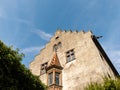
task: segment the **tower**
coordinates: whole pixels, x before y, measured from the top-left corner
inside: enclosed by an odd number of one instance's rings
[[[60,63],[56,52],[55,52],[51,61],[46,69],[47,73],[47,80],[48,90],[62,90],[62,69],[64,68],[62,68]]]

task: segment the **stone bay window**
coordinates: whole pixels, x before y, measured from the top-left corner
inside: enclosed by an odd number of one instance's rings
[[[58,59],[58,57],[56,53],[55,53],[52,60],[51,61],[46,70],[47,72],[47,78],[48,90],[62,90],[62,68]]]
[[[52,72],[48,74],[48,84],[49,86],[53,84],[53,72]]]
[[[56,85],[60,85],[60,73],[56,72],[55,73],[55,83]]]
[[[61,75],[62,72],[61,71],[54,68],[55,69],[49,70],[51,71],[47,73],[48,77],[48,81],[46,82],[48,82],[48,86],[54,85],[59,86],[60,86],[62,85],[61,78],[62,73]]]

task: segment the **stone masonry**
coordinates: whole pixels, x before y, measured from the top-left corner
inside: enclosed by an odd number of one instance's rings
[[[46,45],[35,58],[32,62],[31,62],[29,67],[32,73],[38,76],[40,76],[41,81],[47,85],[48,85],[49,81],[48,82],[49,77],[48,73],[46,71],[42,71],[45,73],[41,74],[41,70],[43,70],[47,68],[51,62],[52,59],[54,55],[54,53],[56,53],[60,63],[61,67],[63,68],[61,73],[61,77],[58,77],[60,80],[57,81],[61,81],[61,85],[62,89],[61,90],[83,90],[85,86],[89,84],[91,82],[102,82],[104,76],[110,77],[114,79],[118,74],[118,73],[111,62],[99,43],[96,36],[91,33],[93,32],[90,31],[86,32],[82,31],[78,32],[79,31],[65,31],[57,30],[55,34]],[[59,90],[61,89],[52,89],[55,90]],[[52,80],[54,77],[53,75]],[[46,65],[43,64],[46,63]],[[71,55],[66,55],[69,54]],[[57,67],[56,70],[58,69]],[[55,82],[54,84],[56,84]],[[51,88],[50,90],[52,90]],[[71,50],[73,51],[70,51]]]

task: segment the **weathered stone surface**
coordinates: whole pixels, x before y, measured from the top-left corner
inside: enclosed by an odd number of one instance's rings
[[[60,41],[62,45],[61,47],[57,49],[57,53],[60,63],[63,68],[62,73],[62,86],[63,86],[62,90],[82,90],[84,87],[85,86],[91,82],[101,82],[103,77],[105,76],[109,76],[113,78],[115,78],[115,75],[113,71],[100,50],[99,50],[95,44],[92,39],[93,33],[92,35],[91,31],[86,32],[80,31],[82,32],[73,31],[75,32],[69,31],[60,31],[59,29],[51,39],[41,51],[30,64],[30,69],[34,75],[40,75],[40,67],[42,63],[46,62],[50,63],[50,59],[51,60],[54,53],[53,48],[54,45],[59,43]],[[67,63],[66,60],[66,51],[73,49],[74,49],[75,53],[75,60],[72,61]],[[40,78],[47,86],[47,76],[48,75],[44,74],[40,76]]]

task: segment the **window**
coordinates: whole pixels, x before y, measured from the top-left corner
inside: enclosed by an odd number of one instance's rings
[[[58,85],[59,85],[59,79],[60,73],[56,72],[55,73],[55,84]]]
[[[57,52],[58,49],[62,47],[62,43],[60,41],[59,43],[54,45],[53,47],[53,51]]]
[[[48,85],[52,85],[53,83],[53,73],[49,73],[48,76]]]
[[[56,44],[53,46],[53,51],[55,51],[56,52],[58,48]]]
[[[67,51],[66,54],[67,62],[69,62],[75,59],[75,56],[74,49]]]
[[[40,74],[42,74],[46,73],[46,70],[48,62],[41,64],[41,69]]]
[[[62,46],[61,42],[60,42],[56,45],[60,48],[62,47]]]
[[[48,85],[57,84],[55,85],[60,85],[60,73],[56,72],[55,71],[55,76],[53,78],[53,72],[52,72],[48,74]],[[55,82],[52,81],[55,80]]]
[[[55,39],[57,40],[59,37],[58,35]]]

